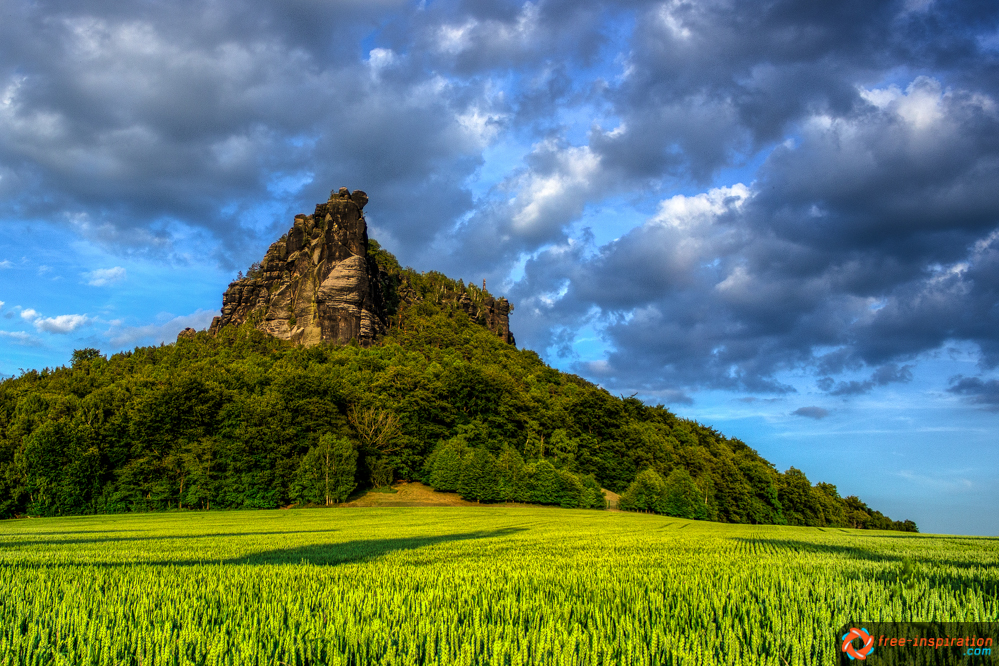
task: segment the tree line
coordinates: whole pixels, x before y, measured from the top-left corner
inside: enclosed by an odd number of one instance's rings
[[[514,502],[561,506],[565,508],[606,508],[605,494],[593,474],[579,474],[555,467],[549,460],[543,459],[526,462],[516,448],[505,445],[497,457],[483,447],[470,448],[465,437],[460,435],[440,444],[428,458],[425,465],[424,480],[436,490],[459,493],[464,499],[479,502]]]
[[[811,484],[803,472],[792,467],[782,475],[778,485],[767,487],[762,495],[749,499],[751,503],[759,503],[770,516],[766,522],[821,527],[841,527],[918,532],[917,526],[912,520],[896,521],[869,507],[855,496],[841,497],[834,485],[826,483]],[[684,467],[676,467],[665,477],[650,468],[641,472],[619,498],[619,509],[649,512],[690,519],[717,520],[720,512],[710,493],[711,479],[705,479],[699,485]]]

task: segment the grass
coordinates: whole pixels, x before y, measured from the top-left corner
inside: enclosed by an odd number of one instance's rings
[[[181,513],[24,520],[0,522],[0,664],[231,664],[235,665],[370,664],[800,664],[835,663],[835,629],[850,620],[996,621],[999,617],[999,540],[805,528],[731,526],[625,513],[524,507],[437,507]]]

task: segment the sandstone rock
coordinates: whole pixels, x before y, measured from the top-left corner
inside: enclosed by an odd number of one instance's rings
[[[215,333],[224,326],[251,321],[255,327],[273,336],[309,346],[327,340],[342,344],[355,339],[363,345],[370,344],[385,328],[382,303],[377,281],[377,266],[367,256],[368,241],[365,221],[361,210],[367,202],[366,194],[358,190],[351,195],[346,187],[333,192],[326,203],[317,205],[314,215],[297,215],[291,228],[285,236],[271,245],[260,264],[260,275],[250,275],[231,284],[223,296],[222,316],[213,321],[210,331]]]
[[[356,190],[350,195],[352,199],[361,210],[364,207],[368,201],[366,193],[360,190]]]
[[[365,192],[342,187],[331,192],[329,201],[317,205],[313,215],[297,214],[289,231],[270,246],[262,259],[245,277],[231,283],[224,294],[221,315],[213,320],[208,332],[215,334],[225,326],[250,322],[254,327],[275,337],[308,346],[327,341],[342,344],[355,340],[366,347],[386,331],[385,298],[381,291],[378,264],[368,257],[368,238],[362,209],[369,200]],[[514,338],[509,329],[509,314],[514,307],[504,299],[479,298],[474,302],[465,291],[458,300],[458,306],[474,321],[478,321],[505,341],[514,345]],[[398,295],[411,304],[423,299],[412,290],[404,288]]]
[[[196,336],[197,332],[195,329],[188,327],[183,330],[179,333],[177,337],[178,341],[182,339],[192,339]]]

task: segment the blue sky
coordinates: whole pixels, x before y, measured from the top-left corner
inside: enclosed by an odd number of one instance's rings
[[[220,306],[222,290],[303,212],[341,186],[367,191],[370,233],[410,266],[487,284],[516,303],[511,323],[519,345],[537,350],[554,366],[586,376],[617,394],[636,395],[743,439],[782,470],[792,465],[928,532],[999,534],[999,128],[999,8],[994,2],[880,1],[517,2],[199,1],[117,3],[1,0],[0,37],[0,374],[67,363],[73,349],[91,345],[108,352],[174,340],[179,329],[206,327]]]

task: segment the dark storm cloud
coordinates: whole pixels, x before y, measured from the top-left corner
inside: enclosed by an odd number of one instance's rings
[[[781,139],[801,118],[818,113],[845,115],[862,103],[856,86],[877,84],[892,70],[932,71],[974,88],[994,84],[998,55],[980,40],[995,31],[997,8],[979,3],[972,9],[959,2],[932,2],[921,8],[916,3],[857,0],[820,4],[805,0],[782,0],[747,3],[722,0],[695,2],[672,0],[641,7],[623,80],[608,93],[622,126],[612,133],[609,128],[596,129],[590,143],[608,164],[637,178],[675,177],[705,182],[714,170],[739,158],[740,153]]]
[[[498,284],[522,261],[525,275],[514,288],[516,335],[529,346],[572,356],[579,327],[595,327],[611,352],[579,370],[608,384],[684,401],[702,387],[790,393],[780,373],[808,369],[824,391],[844,397],[911,380],[914,359],[950,340],[977,344],[984,369],[999,365],[999,196],[999,8],[993,3],[844,0],[605,2],[460,0],[435,2],[189,1],[172,3],[8,2],[0,32],[0,211],[7,220],[43,218],[110,245],[168,249],[173,242],[224,243],[218,261],[246,265],[290,220],[342,185],[369,191],[372,232],[407,263]],[[659,211],[645,223],[600,246],[573,227],[588,209],[613,197],[641,203],[662,198]],[[475,189],[487,148],[521,150]],[[758,172],[718,182],[719,168],[759,163]],[[677,183],[704,183],[702,195],[670,196]]]
[[[652,220],[599,249],[563,248],[540,253],[527,264],[520,315],[571,329],[574,321],[604,320],[606,341],[613,350],[604,362],[581,366],[581,370],[599,376],[609,385],[638,390],[658,385],[784,392],[791,390],[777,379],[780,372],[805,367],[823,375],[871,367],[871,378],[857,382],[820,378],[821,389],[840,396],[857,395],[888,384],[911,381],[912,360],[952,339],[976,343],[985,367],[997,365],[999,344],[999,200],[993,184],[999,181],[999,119],[994,100],[978,92],[945,89],[932,79],[920,77],[903,90],[891,86],[859,90],[863,102],[842,117],[820,113],[802,122],[796,140],[773,151],[752,187],[718,188],[697,196],[668,198]],[[535,295],[557,290],[559,294],[546,300]]]
[[[899,366],[895,364],[887,364],[874,371],[869,379],[862,381],[855,380],[835,382],[832,377],[822,377],[817,383],[818,387],[834,396],[848,396],[865,394],[871,392],[874,388],[893,383],[909,383],[912,379],[912,369],[914,365]]]
[[[0,33],[5,46],[0,65],[4,104],[0,111],[0,202],[4,216],[71,223],[90,238],[114,245],[165,247],[175,235],[174,223],[201,228],[242,255],[280,230],[292,213],[306,211],[341,183],[371,192],[370,220],[407,262],[432,256],[445,262],[455,244],[447,233],[462,217],[490,218],[488,201],[476,208],[466,181],[482,165],[481,151],[510,125],[558,133],[550,118],[565,103],[582,103],[592,87],[588,77],[575,82],[569,67],[592,64],[606,41],[605,8],[566,2],[435,2],[426,7],[407,2],[218,2],[193,0],[168,4],[73,2],[10,3]],[[493,257],[485,272],[498,275],[521,247],[532,247],[559,235],[519,225],[509,249]],[[545,176],[530,169],[511,185],[527,186]],[[518,210],[515,206],[498,225],[509,227]],[[425,254],[434,238],[443,249]]]
[[[279,12],[272,4],[190,2],[161,4],[40,3],[16,5],[4,20],[0,118],[0,200],[5,216],[71,223],[89,237],[114,243],[154,244],[171,240],[167,227],[176,222],[203,229],[235,248],[256,234],[260,215],[284,220],[261,234],[268,237],[294,213],[326,198],[329,188],[345,184],[375,192],[372,215],[406,246],[421,246],[472,206],[464,181],[481,162],[482,130],[492,115],[480,83],[445,80],[406,55],[382,47],[361,51],[360,42],[383,23],[398,19],[398,3],[283,3]]]
[[[823,408],[815,406],[809,406],[805,407],[801,407],[791,413],[795,415],[818,420],[829,416],[830,412]]]
[[[951,379],[951,385],[947,390],[952,393],[965,397],[970,403],[980,405],[991,411],[999,410],[999,380],[992,379],[984,380],[979,377],[971,377],[957,376]]]

